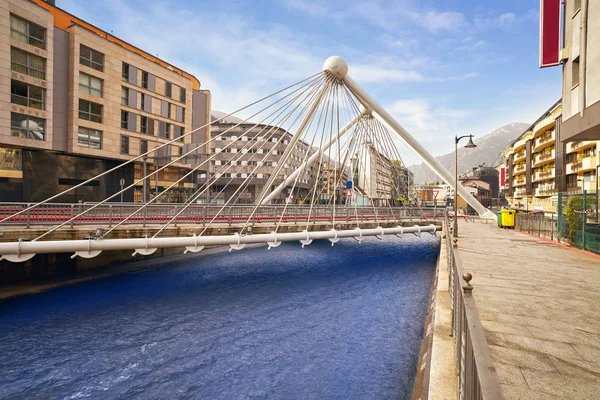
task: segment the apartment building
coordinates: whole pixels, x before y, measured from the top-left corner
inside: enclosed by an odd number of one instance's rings
[[[348,174],[344,169],[337,166],[335,161],[323,161],[321,164],[321,179],[319,192],[322,200],[328,202],[335,198],[336,203],[341,203],[345,202],[346,192],[346,183],[348,179]]]
[[[567,142],[561,141],[561,121],[563,110],[560,99],[504,151],[506,162],[506,198],[510,206],[522,210],[530,211],[557,212],[558,191],[574,194],[585,190],[595,193],[596,167],[599,163],[597,149],[598,141],[575,141]]]
[[[223,113],[214,112],[212,118],[210,151],[204,155],[210,159],[207,170],[200,174],[198,184],[205,183],[207,179],[214,181],[206,196],[199,200],[216,204],[222,204],[232,197],[235,204],[254,203],[259,199],[268,181],[279,166],[282,156],[292,141],[293,135],[280,127],[246,122],[234,117],[223,117]],[[318,169],[318,163],[313,163],[298,176],[293,194],[292,189],[293,184],[284,189],[280,195],[272,203],[284,203],[288,198],[295,203],[303,203],[313,187]],[[277,186],[302,164],[304,160],[314,152],[307,143],[299,140],[282,166],[269,191]]]
[[[54,6],[54,2],[38,0],[7,0],[0,2],[0,189],[3,201],[39,201],[72,187],[180,136],[180,141],[112,173],[97,179],[56,200],[67,202],[103,200],[120,190],[122,181],[127,186],[135,183],[135,187],[124,194],[124,201],[140,201],[165,190],[190,171],[192,167],[182,159],[145,182],[141,181],[144,170],[151,172],[206,141],[208,129],[201,129],[183,139],[184,134],[206,124],[210,114],[210,92],[201,90],[198,78]],[[193,173],[183,182],[176,184],[161,201],[183,200],[196,188]]]
[[[375,206],[386,206],[396,198],[395,193],[400,189],[395,189],[395,185],[400,182],[395,177],[397,173],[393,162],[379,152],[371,142],[364,142],[359,146],[362,146],[352,160],[354,174],[353,181],[356,186],[359,187]]]
[[[563,0],[563,44],[560,54],[563,76],[562,94],[563,102],[563,108],[560,132],[562,142],[575,142],[600,140],[600,2],[596,0]]]

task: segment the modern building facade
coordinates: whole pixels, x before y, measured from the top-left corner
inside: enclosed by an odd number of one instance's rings
[[[272,173],[278,168],[280,159],[293,139],[292,134],[279,127],[242,121],[232,117],[221,117],[222,113],[213,113],[213,123],[211,127],[211,142],[207,154],[209,158],[208,171],[203,171],[198,178],[199,184],[204,183],[210,176],[211,187],[206,197],[198,200],[215,204],[224,204],[229,198],[236,204],[253,203],[259,200]],[[272,202],[283,203],[288,199],[301,204],[311,192],[319,171],[317,163],[313,163],[298,176],[293,193],[291,184]],[[307,143],[299,140],[275,178],[271,191],[300,166],[304,160],[314,152]]]
[[[541,211],[551,213],[557,211],[558,191],[572,194],[581,193],[585,190],[591,193],[595,191],[596,175],[596,167],[600,162],[597,151],[598,141],[573,141],[565,142],[561,140],[561,122],[563,110],[560,99],[504,151],[506,162],[505,194],[510,207],[527,211]]]
[[[575,142],[600,140],[600,3],[596,0],[563,0],[563,44],[561,53],[561,61],[563,74],[562,96],[563,100],[560,133],[560,140],[564,142]]]
[[[80,183],[207,123],[210,109],[210,92],[201,90],[198,78],[54,6],[52,2],[37,0],[5,0],[0,3],[0,188],[3,201],[40,201]],[[58,199],[63,202],[103,200],[120,190],[122,180],[127,187],[142,178],[144,169],[150,172],[181,156],[184,152],[206,141],[207,129],[200,130],[142,160],[96,180]],[[192,169],[182,159],[145,182],[139,182],[124,194],[124,201],[139,201],[167,188]],[[185,199],[195,188],[194,173],[188,179],[175,185],[161,201],[172,201]]]

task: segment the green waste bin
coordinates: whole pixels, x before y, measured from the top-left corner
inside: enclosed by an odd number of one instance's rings
[[[514,210],[503,210],[501,211],[502,217],[501,216],[502,227],[504,227],[513,228],[514,230],[515,224],[515,217],[516,211]]]
[[[497,213],[497,220],[498,226],[502,228],[503,227],[502,222],[502,212],[500,211],[498,212]]]

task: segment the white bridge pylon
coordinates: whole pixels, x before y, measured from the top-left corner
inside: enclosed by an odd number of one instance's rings
[[[399,193],[408,193],[409,187],[401,190],[399,181],[392,176],[404,166],[392,138],[392,132],[399,139],[449,185],[454,187],[454,177],[434,159],[408,132],[348,75],[348,65],[343,58],[336,56],[327,59],[321,72],[263,98],[226,116],[244,112],[248,117],[216,135],[208,135],[205,143],[194,143],[185,152],[113,194],[52,227],[32,240],[0,243],[0,259],[21,263],[40,253],[72,252],[74,256],[92,258],[106,250],[134,250],[134,254],[148,255],[160,248],[185,247],[185,252],[199,252],[206,246],[228,245],[234,250],[241,250],[247,244],[266,243],[271,249],[286,241],[299,241],[304,247],[316,239],[329,239],[333,245],[341,238],[353,237],[359,241],[368,236],[400,235],[407,233],[436,232],[437,226],[401,226],[400,220],[413,215]],[[130,214],[120,217],[117,223],[99,231],[99,236],[83,240],[49,240],[52,233],[60,229],[67,229],[84,216],[91,217],[113,199],[175,163],[189,163],[188,158],[193,160],[192,169],[149,201],[135,206]],[[150,237],[108,238],[121,224],[130,223],[146,213],[166,193],[187,178],[205,171],[206,179],[189,198],[160,219],[162,225]],[[272,166],[262,190],[253,201],[252,210],[239,225],[236,233],[227,235],[213,234],[209,231],[217,225],[226,208],[241,203],[241,196],[253,187],[255,178],[262,178],[264,165]],[[194,230],[194,235],[182,237],[160,235],[168,226],[196,211],[199,202],[214,188],[221,188],[216,198],[229,188],[224,204],[209,203],[218,211]],[[213,121],[169,141],[158,143],[147,152],[60,193],[1,219],[0,225],[11,223],[41,206],[57,200],[60,196],[175,143],[203,128],[209,129]],[[277,215],[272,233],[252,234],[252,223],[277,198],[279,202],[284,188],[289,193],[281,215]],[[345,190],[346,180],[356,192],[361,191],[365,201],[360,207],[371,207],[375,220],[365,223],[358,215],[358,202],[341,201],[335,190]],[[305,223],[301,232],[281,231],[286,222],[283,215],[292,208],[295,216],[301,210]],[[460,186],[455,190],[484,218],[494,218],[493,214],[479,203],[464,187]],[[320,218],[315,211],[324,198],[332,209],[325,223],[315,223]],[[236,187],[231,181],[239,177],[235,165],[244,165],[243,182]],[[239,132],[239,128],[245,130],[236,140],[223,144],[228,132]],[[315,163],[311,173],[316,178],[312,187],[307,187],[306,173]],[[218,152],[231,153],[230,158],[223,164],[216,162]],[[344,208],[346,227],[340,230],[339,209]],[[212,147],[214,151],[197,161],[197,153]],[[325,193],[324,181],[332,182],[333,194]],[[294,193],[302,207],[287,204]],[[377,166],[382,163],[391,166],[386,176]],[[377,214],[382,210],[375,205],[388,207],[385,220]],[[382,195],[380,181],[385,179],[388,193]],[[284,140],[281,130],[292,133],[291,141]],[[274,182],[283,176],[283,181],[272,190]],[[285,147],[283,154],[276,152],[276,146]],[[291,164],[293,172],[284,175]],[[269,150],[265,143],[276,143]],[[325,171],[325,163],[334,167]],[[304,149],[302,154],[295,152],[299,148]],[[213,165],[217,171],[209,173]],[[356,225],[348,228],[348,221]],[[348,219],[352,211],[354,218]]]
[[[362,104],[361,112],[338,132],[337,136],[320,149],[321,153],[325,151],[365,115],[371,114],[391,128],[402,142],[406,146],[416,155],[447,184],[454,188],[460,195],[483,219],[496,219],[495,214],[486,208],[468,191],[463,186],[455,187],[455,178],[415,139],[382,107],[348,75],[348,66],[346,60],[339,56],[332,56],[324,62],[323,70],[331,73],[343,82]],[[264,199],[262,204],[266,204],[292,182],[297,175],[318,158],[319,153],[315,153],[292,174]]]

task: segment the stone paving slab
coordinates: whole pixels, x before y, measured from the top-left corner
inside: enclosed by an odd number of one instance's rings
[[[583,253],[518,232],[502,229],[491,223],[460,221],[458,248],[465,271],[473,274],[473,293],[502,388],[506,399],[585,399],[600,398],[600,257]]]

